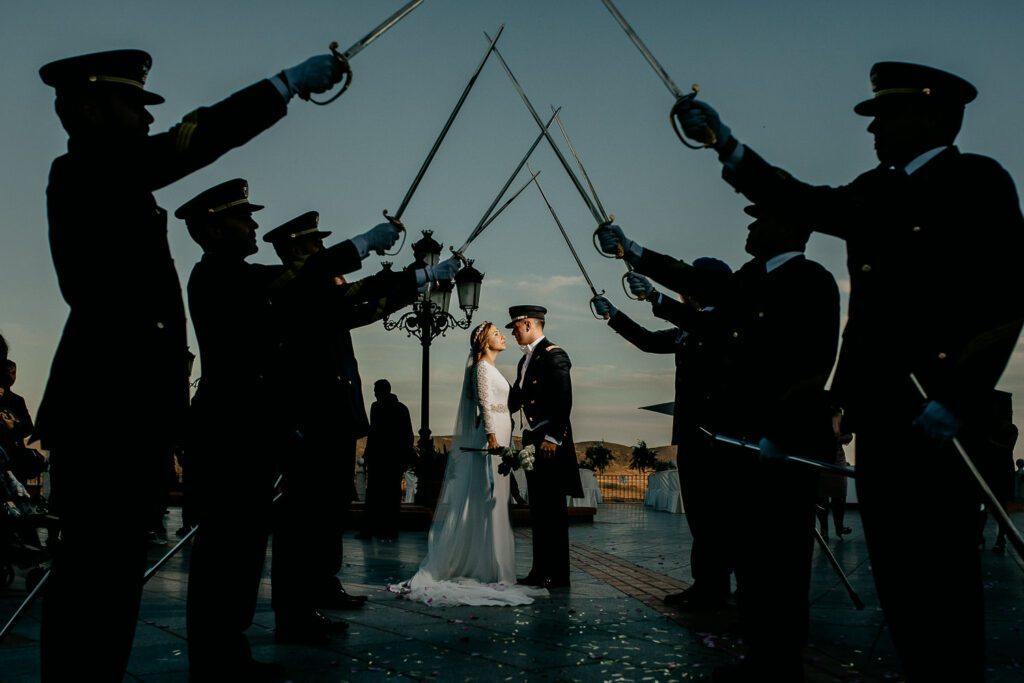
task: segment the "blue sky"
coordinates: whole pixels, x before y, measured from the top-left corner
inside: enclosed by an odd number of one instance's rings
[[[342,239],[378,223],[383,209],[395,209],[486,45],[482,33],[507,25],[499,47],[540,111],[556,103],[608,211],[638,241],[680,257],[719,256],[737,268],[744,260],[745,202],[721,181],[715,155],[682,148],[666,119],[673,100],[598,0],[427,0],[403,22],[354,59],[354,85],[336,104],[320,108],[295,100],[285,120],[243,148],[156,195],[169,211],[210,185],[238,176],[249,179],[253,200],[269,207],[256,216],[265,231],[311,208],[321,211],[321,225]],[[866,119],[854,115],[852,105],[869,95],[868,70],[875,60],[914,60],[957,72],[975,83],[981,94],[967,112],[960,148],[996,157],[1018,181],[1024,176],[1024,90],[1019,88],[1024,11],[1018,2],[781,0],[769,3],[702,0],[620,0],[619,7],[683,89],[694,81],[740,139],[797,176],[816,183],[843,183],[875,164]],[[52,110],[53,93],[38,80],[37,68],[47,61],[77,53],[124,47],[144,47],[155,57],[148,86],[169,101],[153,109],[156,130],[169,128],[185,113],[323,50],[332,39],[346,47],[398,7],[399,0],[279,2],[64,2],[7,1],[0,30],[6,91],[0,113],[2,214],[0,325],[19,364],[18,390],[36,407],[66,314],[47,247],[44,193],[50,161],[64,151],[65,137]],[[672,400],[672,360],[638,353],[588,313],[588,292],[538,195],[530,190],[487,230],[469,252],[486,275],[478,318],[504,322],[509,304],[538,302],[550,308],[548,332],[574,359],[576,438],[665,444],[669,438],[668,418],[636,410],[641,405]],[[414,237],[428,227],[443,244],[461,243],[534,136],[536,128],[496,62],[489,63],[404,217]],[[646,304],[627,303],[618,286],[622,264],[600,258],[589,244],[593,222],[550,152],[542,147],[534,158],[542,180],[594,279],[624,311],[656,327]],[[378,324],[354,335],[367,398],[377,377],[389,377],[400,397],[419,414],[419,344]],[[432,360],[432,429],[436,435],[450,432],[468,335],[458,331],[435,342]],[[201,253],[174,219],[169,226],[171,249],[183,282]],[[816,235],[807,252],[847,284],[841,243]],[[1019,346],[1001,386],[1024,397],[1024,347]],[[509,377],[519,357],[514,344],[499,360]],[[253,260],[274,262],[266,247]],[[363,272],[375,272],[379,259],[370,258]],[[407,245],[397,264],[412,259]]]

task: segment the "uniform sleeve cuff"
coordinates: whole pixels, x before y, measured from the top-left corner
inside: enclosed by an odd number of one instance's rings
[[[368,241],[366,237],[362,235],[358,235],[351,238],[351,241],[356,248],[360,258],[366,258],[369,252]]]
[[[289,102],[293,96],[293,94],[286,83],[282,73],[279,73],[269,79],[278,91],[285,103]]]
[[[546,435],[544,440],[554,444],[561,447],[562,443],[561,442],[555,439],[549,435]]]

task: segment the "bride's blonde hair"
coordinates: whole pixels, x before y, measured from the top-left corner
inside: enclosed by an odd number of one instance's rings
[[[486,341],[490,328],[494,327],[493,323],[489,321],[484,321],[472,330],[470,337],[471,352],[475,361],[479,361],[482,355],[486,345]]]

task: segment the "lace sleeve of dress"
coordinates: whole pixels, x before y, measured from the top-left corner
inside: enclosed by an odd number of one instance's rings
[[[490,379],[488,375],[488,364],[480,360],[476,367],[477,393],[476,399],[479,413],[482,417],[485,430],[485,433],[496,433],[493,413],[491,407],[491,394]]]

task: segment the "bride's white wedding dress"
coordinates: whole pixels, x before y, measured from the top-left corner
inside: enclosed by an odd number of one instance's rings
[[[493,433],[503,447],[511,442],[512,424],[508,409],[509,384],[502,374],[489,362],[481,361],[467,366],[443,485],[428,538],[428,551],[415,575],[409,580],[387,588],[408,598],[434,605],[520,605],[532,603],[534,597],[547,594],[546,590],[516,585],[514,540],[509,517],[509,478],[496,472],[502,458],[479,450],[465,451],[461,448],[486,449],[488,433]]]

